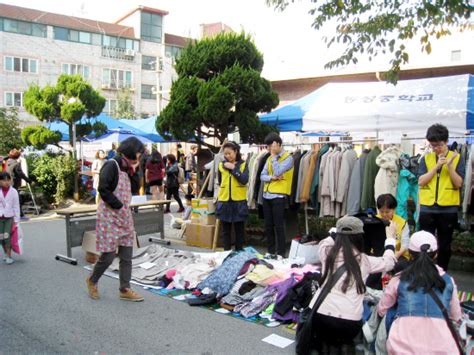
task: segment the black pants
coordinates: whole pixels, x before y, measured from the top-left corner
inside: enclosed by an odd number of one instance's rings
[[[244,242],[244,221],[232,223],[221,221],[222,227],[222,235],[224,247],[224,250],[231,250],[232,246],[232,242],[231,233],[232,225],[234,225],[235,239],[235,250],[242,250]]]
[[[184,207],[179,195],[179,187],[167,187],[166,194],[167,201],[168,200],[170,200],[173,195],[174,198],[178,204],[180,209],[184,209]],[[171,209],[170,208],[170,204],[167,205],[167,210]]]
[[[285,216],[286,198],[264,199],[263,200],[263,211],[265,222],[265,232],[267,243],[268,253],[272,254],[276,253],[284,257],[286,256],[286,247],[285,224]]]
[[[340,353],[343,348],[345,353],[355,353],[354,342],[354,338],[358,335],[362,328],[362,322],[358,321],[348,320],[329,316],[316,313],[313,318],[313,328],[315,339],[317,353],[328,354]]]
[[[119,257],[120,259],[119,268],[120,290],[122,291],[127,288],[130,288],[130,283],[132,271],[132,263],[133,247],[119,246]],[[112,263],[115,257],[116,252],[103,252],[94,267],[90,280],[94,283],[98,283],[99,279],[107,269]]]
[[[451,255],[451,245],[454,228],[457,225],[458,219],[457,213],[435,213],[421,212],[419,218],[420,230],[428,231],[437,237],[438,247],[438,253],[437,262],[440,267],[447,271]]]

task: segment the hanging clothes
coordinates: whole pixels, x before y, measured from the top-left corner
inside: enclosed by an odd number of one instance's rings
[[[345,215],[347,211],[349,189],[349,185],[351,177],[351,172],[352,172],[357,161],[357,153],[352,149],[347,149],[343,154],[341,163],[341,167],[339,173],[339,177],[337,186],[336,201],[341,204],[341,215]]]
[[[472,214],[474,208],[473,204],[474,186],[473,182],[474,178],[474,158],[473,149],[471,149],[468,155],[467,153],[468,158],[466,164],[466,170],[464,182],[463,198],[462,209],[463,215],[468,213]]]
[[[376,165],[380,168],[376,176],[374,184],[374,197],[376,202],[378,197],[382,194],[386,194],[388,193],[395,197],[397,189],[398,179],[400,167],[399,166],[399,159],[402,152],[399,148],[395,146],[391,146],[382,152],[376,159]]]
[[[329,144],[324,144],[320,149],[318,153],[318,156],[313,179],[311,186],[310,195],[310,202],[311,206],[315,209],[317,216],[319,213],[319,200],[318,195],[320,179],[320,170],[321,160],[323,155],[326,154],[329,149]]]
[[[342,154],[340,147],[336,147],[336,148],[330,159],[329,164],[329,178],[330,200],[333,207],[333,212],[332,216],[339,218],[341,210],[341,204],[336,202],[336,192],[339,174],[340,167],[342,159]]]
[[[379,167],[376,163],[376,158],[382,153],[378,145],[368,154],[364,170],[363,184],[361,200],[361,209],[364,211],[371,207],[375,211],[376,207],[374,195],[374,189],[375,179],[377,174],[379,170]]]
[[[308,165],[308,169],[304,171],[303,185],[300,197],[300,203],[306,203],[309,201],[310,195],[311,186],[313,179],[315,171],[316,163],[318,157],[319,149],[315,149],[309,153],[308,160],[309,164]]]
[[[320,217],[329,216],[333,215],[333,207],[330,200],[329,174],[330,173],[329,166],[329,162],[332,155],[334,153],[333,148],[330,148],[328,152],[323,156],[321,161],[320,176],[319,196],[320,206]]]
[[[411,197],[417,207],[418,205],[418,180],[416,176],[410,171],[406,169],[402,169],[400,172],[397,188],[397,192],[396,196],[397,202],[397,207],[395,213],[406,220],[408,220],[408,201]],[[415,214],[415,220],[417,220],[416,212]]]
[[[298,149],[292,155],[294,163],[294,169],[293,174],[292,187],[291,194],[289,198],[289,204],[291,209],[297,209],[299,205],[296,201],[296,195],[298,184],[298,178],[300,171],[299,169],[302,156],[302,152]]]
[[[309,168],[309,160],[311,153],[311,151],[307,151],[309,152],[305,152],[303,156],[301,157],[299,171],[298,180],[298,184],[296,193],[295,202],[300,203],[301,201],[301,194],[303,187],[304,177],[308,168]]]
[[[260,164],[261,159],[268,153],[264,151],[260,153],[253,156],[249,164],[249,180],[247,193],[247,197],[248,207],[252,209],[256,208],[256,187],[257,183],[258,171]]]
[[[362,191],[364,170],[367,157],[370,152],[371,151],[366,149],[362,153],[360,157],[354,165],[354,169],[351,174],[351,179],[350,179],[348,195],[347,200],[347,214],[354,215],[360,212],[360,206]]]

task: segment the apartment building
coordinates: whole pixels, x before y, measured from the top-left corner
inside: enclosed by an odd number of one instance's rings
[[[79,74],[91,83],[94,88],[98,89],[107,100],[104,112],[112,115],[117,105],[117,93],[125,89],[130,93],[135,110],[139,114],[154,115],[162,109],[169,100],[169,91],[173,80],[178,78],[172,66],[180,52],[187,44],[190,39],[165,33],[167,11],[141,6],[134,9],[114,23],[108,23],[4,4],[0,4],[0,106],[9,107],[18,107],[23,126],[34,123],[38,121],[23,109],[23,93],[33,81],[40,85],[55,84],[57,79],[62,73]]]

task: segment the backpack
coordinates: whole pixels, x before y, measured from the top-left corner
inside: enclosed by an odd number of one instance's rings
[[[185,174],[184,169],[180,166],[178,166],[178,171],[179,169],[178,176],[178,184],[183,184],[185,181]]]

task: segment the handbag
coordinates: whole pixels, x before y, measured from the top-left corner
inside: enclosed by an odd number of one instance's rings
[[[464,354],[463,346],[461,345],[461,341],[458,333],[456,330],[452,321],[449,317],[448,313],[445,307],[439,298],[436,294],[433,289],[429,289],[429,293],[432,298],[441,310],[448,327],[455,341],[457,347],[459,351],[460,355]]]
[[[338,268],[334,274],[332,274],[323,288],[312,308],[308,307],[301,312],[296,331],[296,354],[301,355],[310,353],[312,349],[313,334],[312,323],[313,316],[317,311],[331,290],[346,270],[344,263]]]

